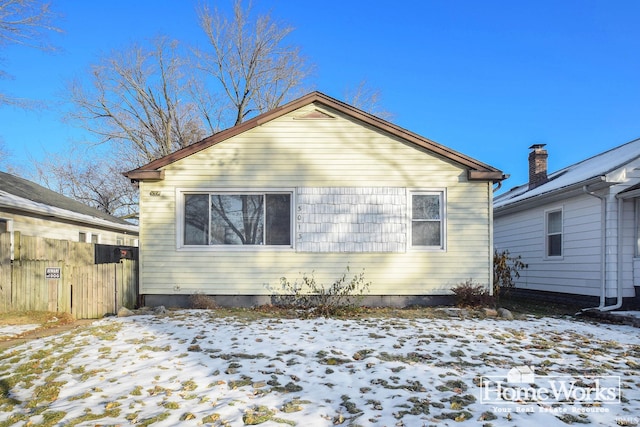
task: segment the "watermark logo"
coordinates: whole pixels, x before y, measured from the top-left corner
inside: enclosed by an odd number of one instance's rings
[[[494,405],[514,404],[518,405],[537,404],[545,405],[564,404],[579,404],[592,405],[619,404],[621,396],[620,376],[548,376],[536,375],[533,368],[528,366],[519,366],[511,369],[506,375],[494,376],[484,376],[480,378],[480,403]]]

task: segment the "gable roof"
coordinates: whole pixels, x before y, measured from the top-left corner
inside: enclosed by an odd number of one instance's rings
[[[90,224],[94,226],[103,227],[130,232],[138,233],[138,227],[124,220],[108,214],[48,189],[33,182],[5,172],[0,172],[0,208],[8,209],[55,217],[62,219]]]
[[[238,125],[215,134],[180,150],[151,162],[137,169],[124,173],[129,178],[133,181],[150,180],[163,180],[163,172],[161,168],[219,143],[312,103],[320,104],[374,127],[379,130],[405,140],[419,147],[426,149],[467,168],[469,179],[478,180],[499,181],[505,178],[503,173],[499,170],[476,160],[377,117],[316,91],[268,112],[264,113]]]
[[[585,185],[594,187],[599,185],[604,187],[617,184],[616,177],[609,176],[627,164],[640,158],[640,138],[624,144],[549,174],[547,182],[530,190],[527,183],[517,186],[506,192],[494,198],[494,208],[498,210],[544,197],[549,197],[572,190],[581,190]]]

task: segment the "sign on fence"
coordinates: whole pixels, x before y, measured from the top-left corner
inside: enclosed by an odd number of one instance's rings
[[[61,268],[57,267],[49,267],[45,268],[45,278],[48,279],[60,279],[61,277]]]
[[[71,313],[76,319],[99,318],[109,313],[116,313],[119,307],[134,307],[137,301],[138,291],[138,270],[136,257],[127,258],[122,256],[121,247],[100,245],[102,250],[114,254],[115,262],[103,263],[96,263],[96,245],[92,244],[28,236],[15,232],[14,237],[16,250],[13,262],[9,256],[12,242],[8,233],[0,233],[0,312],[15,310],[57,311]]]

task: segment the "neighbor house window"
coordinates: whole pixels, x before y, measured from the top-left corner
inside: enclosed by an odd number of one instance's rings
[[[546,253],[547,257],[562,257],[562,243],[563,237],[562,232],[563,226],[562,228],[563,219],[562,210],[558,210],[554,211],[550,211],[546,213]]]
[[[4,219],[0,219],[0,233],[6,233],[9,231],[8,222],[8,221]]]
[[[83,232],[79,232],[79,242],[87,242],[87,233]]]
[[[413,193],[411,199],[411,243],[413,247],[433,248],[442,249],[444,246],[444,234],[445,230],[444,223],[444,213],[443,192],[421,192],[419,193]]]
[[[291,246],[291,233],[292,197],[291,193],[250,193],[245,194],[225,193],[185,194],[184,205],[184,245],[252,245]]]

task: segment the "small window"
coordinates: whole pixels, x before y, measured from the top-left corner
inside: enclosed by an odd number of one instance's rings
[[[562,225],[563,219],[561,210],[546,212],[546,228],[547,232],[546,241],[546,253],[548,257],[562,257]]]
[[[208,245],[212,246],[231,245],[252,245],[291,246],[291,219],[292,211],[291,207],[292,199],[291,193],[239,194],[223,193],[211,193],[209,194],[185,194],[184,207],[184,233],[183,240],[185,245]]]
[[[83,232],[79,232],[79,242],[87,242],[87,233]]]
[[[0,233],[6,233],[9,231],[8,222],[8,221],[4,219],[0,219]]]
[[[99,242],[99,235],[97,234],[93,234],[92,232],[91,237],[91,243],[96,244],[100,243]]]
[[[125,241],[124,238],[118,237],[116,239],[116,245],[119,246],[123,246],[125,245]]]
[[[413,193],[411,201],[411,239],[413,247],[444,248],[444,227],[443,223],[444,219],[443,193],[439,192],[428,193]]]

